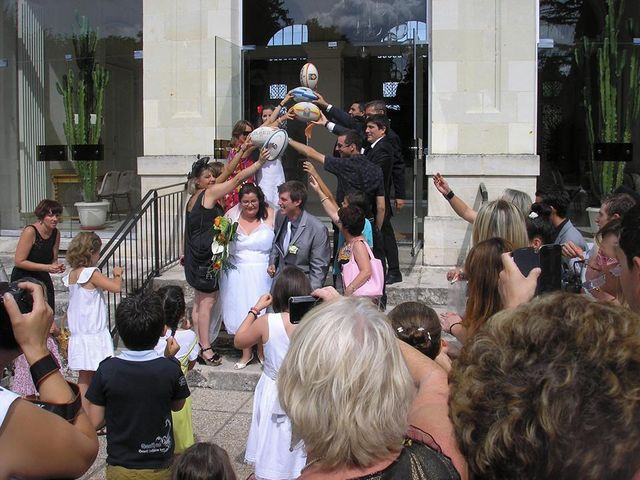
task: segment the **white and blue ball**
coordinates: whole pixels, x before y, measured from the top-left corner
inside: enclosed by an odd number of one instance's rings
[[[310,88],[302,86],[294,88],[291,92],[295,102],[306,102],[311,101],[319,99],[318,98],[317,94]]]
[[[268,126],[264,126],[255,129],[251,132],[250,137],[252,143],[258,147],[262,147],[266,142],[273,134],[276,130],[273,128]]]
[[[281,157],[288,145],[288,135],[286,131],[281,129],[278,129],[268,138],[264,144],[264,148],[268,149],[268,160],[273,161]]]

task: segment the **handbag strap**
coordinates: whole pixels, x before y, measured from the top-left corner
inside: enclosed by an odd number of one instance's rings
[[[370,260],[374,258],[373,252],[372,251],[365,239],[361,239],[363,238],[356,240],[364,243],[368,253]],[[352,245],[352,258],[353,256],[353,243]]]

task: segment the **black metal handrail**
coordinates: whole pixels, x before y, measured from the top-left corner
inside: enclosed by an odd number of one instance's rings
[[[150,190],[140,202],[137,208],[126,219],[107,244],[103,247],[98,266],[104,274],[110,276],[114,266],[124,267],[122,293],[107,293],[107,299],[109,330],[115,336],[115,310],[123,295],[143,290],[149,287],[153,279],[178,262],[182,253],[184,234],[184,224],[183,207],[186,190],[186,183],[182,182]],[[166,193],[159,193],[167,190],[173,190]]]

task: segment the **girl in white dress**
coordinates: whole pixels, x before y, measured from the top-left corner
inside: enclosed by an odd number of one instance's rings
[[[228,270],[220,276],[220,287],[222,303],[222,312],[226,329],[229,334],[235,334],[246,313],[253,305],[256,297],[270,291],[272,280],[267,272],[274,234],[273,230],[274,212],[267,205],[261,189],[253,184],[248,183],[243,185],[239,193],[240,207],[237,214],[230,219],[239,223],[235,240],[229,244],[230,263],[236,267]],[[245,368],[253,359],[252,348],[244,348],[239,362],[234,365],[236,369]],[[259,349],[258,354],[260,358],[263,352]]]
[[[289,347],[289,340],[297,326],[289,322],[288,301],[291,296],[310,295],[311,288],[307,275],[297,267],[287,266],[277,280],[272,293],[261,296],[255,306],[250,309],[236,333],[234,341],[236,348],[248,348],[260,342],[264,349],[264,368],[254,394],[252,420],[245,455],[245,462],[255,465],[255,475],[257,480],[285,480],[298,478],[306,463],[306,453],[301,442],[291,448],[291,422],[280,406],[276,381],[278,372]],[[259,312],[272,305],[275,313],[259,316]]]
[[[277,206],[279,197],[277,187],[285,182],[285,176],[281,158],[267,162],[257,175],[258,185],[262,190],[267,201],[270,205]],[[268,104],[262,106],[261,115],[258,122],[260,126],[270,126],[274,128],[282,128],[286,118],[280,116],[284,105],[294,97],[288,94],[277,107]]]
[[[81,232],[73,238],[67,251],[66,258],[72,270],[63,279],[63,284],[69,288],[69,301],[67,313],[67,321],[70,332],[68,348],[68,365],[70,369],[79,371],[78,383],[83,408],[87,411],[89,404],[85,399],[85,394],[101,361],[113,355],[113,345],[107,322],[107,306],[102,291],[117,293],[121,291],[123,268],[113,267],[114,278],[108,278],[96,267],[100,254],[102,243],[99,237],[93,232]]]

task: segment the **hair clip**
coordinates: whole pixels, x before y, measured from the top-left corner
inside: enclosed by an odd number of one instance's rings
[[[425,330],[424,327],[419,327],[418,326],[417,331],[421,332]]]
[[[198,159],[192,164],[191,171],[187,174],[187,178],[189,179],[197,177],[202,169],[207,165],[209,161],[209,157],[199,157],[198,155]]]
[[[399,333],[401,333],[405,330],[401,327],[399,327],[395,330]]]
[[[533,211],[529,213],[528,217],[531,219],[539,218],[537,217],[539,216],[535,211],[534,213]]]
[[[427,336],[429,341],[431,342],[432,340],[432,336],[431,338],[430,332],[427,332]]]

